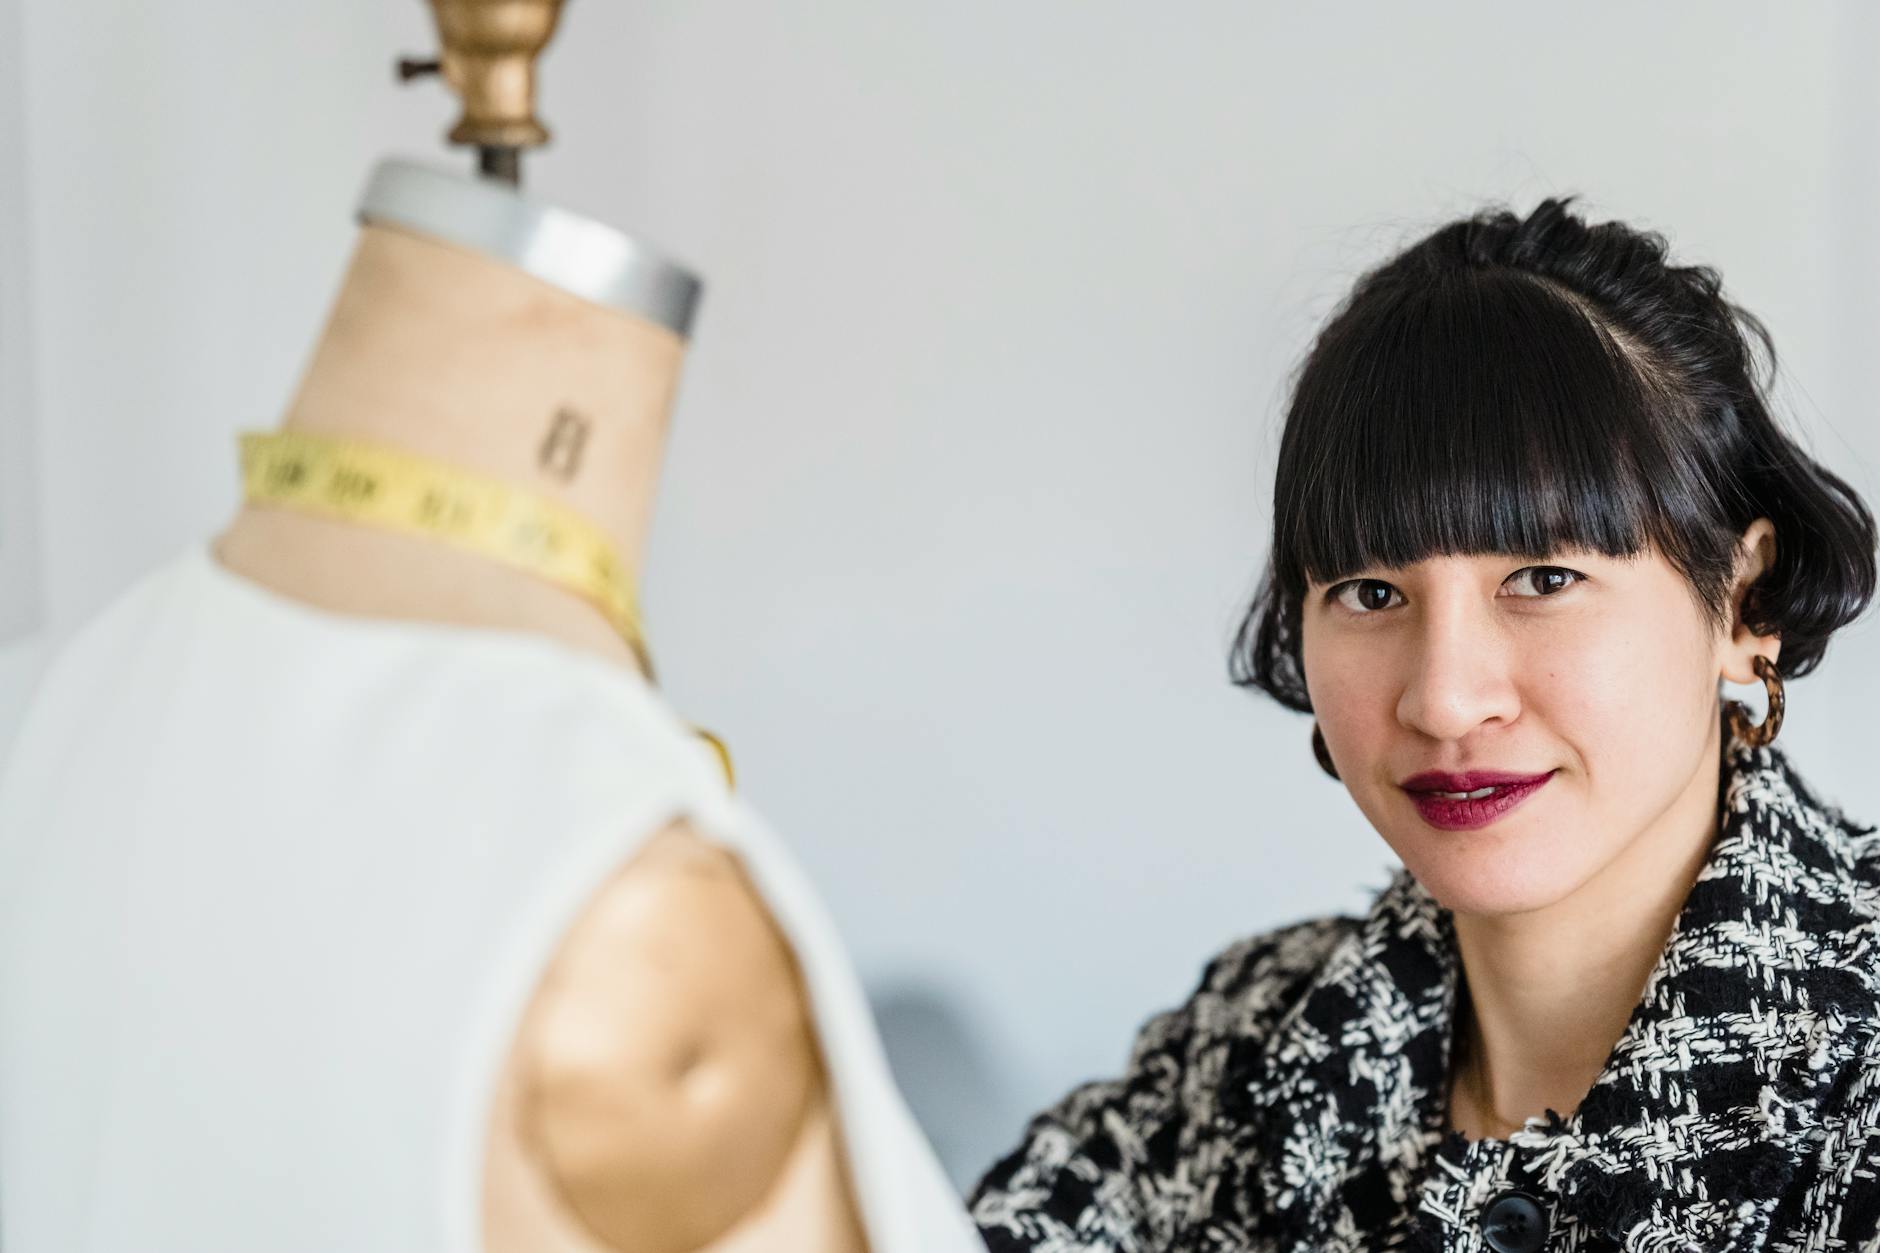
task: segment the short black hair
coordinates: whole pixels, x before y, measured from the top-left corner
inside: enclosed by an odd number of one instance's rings
[[[1752,629],[1781,636],[1783,676],[1806,675],[1820,662],[1832,633],[1864,612],[1875,593],[1874,517],[1854,489],[1806,455],[1776,424],[1765,396],[1775,374],[1775,350],[1764,324],[1726,297],[1713,267],[1671,265],[1664,236],[1616,222],[1588,225],[1565,197],[1544,199],[1525,219],[1500,206],[1442,226],[1361,278],[1321,331],[1296,373],[1277,459],[1269,561],[1231,647],[1230,676],[1296,710],[1311,712],[1300,650],[1302,604],[1308,580],[1334,581],[1364,567],[1409,565],[1434,554],[1506,554],[1537,559],[1562,549],[1590,548],[1618,558],[1657,549],[1683,574],[1707,622],[1727,626],[1736,544],[1752,520],[1766,516],[1775,524],[1776,559],[1745,594],[1741,616]]]

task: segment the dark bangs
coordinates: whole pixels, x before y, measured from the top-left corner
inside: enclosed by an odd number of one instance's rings
[[[1365,569],[1405,567],[1435,555],[1508,555],[1531,561],[1582,549],[1618,558],[1656,551],[1681,573],[1713,630],[1740,619],[1757,633],[1780,638],[1782,675],[1805,676],[1819,663],[1833,634],[1866,610],[1876,590],[1876,522],[1858,492],[1807,454],[1775,423],[1756,366],[1775,372],[1774,346],[1760,320],[1725,297],[1715,269],[1671,264],[1663,236],[1614,223],[1589,224],[1570,211],[1570,198],[1544,200],[1525,218],[1497,208],[1444,225],[1361,278],[1312,346],[1293,384],[1276,468],[1271,551],[1264,575],[1234,640],[1229,675],[1296,710],[1311,712],[1300,645],[1301,609],[1308,581],[1333,582]],[[1758,516],[1774,524],[1774,560],[1734,602],[1737,544]]]
[[[1565,548],[1593,549],[1613,557],[1636,555],[1649,544],[1675,555],[1688,528],[1719,512],[1681,413],[1647,381],[1611,335],[1545,282],[1512,271],[1452,273],[1372,301],[1326,330],[1299,378],[1276,473],[1274,534],[1289,592],[1303,594],[1306,577],[1329,583],[1364,568],[1406,566],[1436,554],[1542,557]]]

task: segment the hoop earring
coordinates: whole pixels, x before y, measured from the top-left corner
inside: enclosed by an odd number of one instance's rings
[[[1727,702],[1730,728],[1734,737],[1751,747],[1764,747],[1775,739],[1780,729],[1785,709],[1785,695],[1783,681],[1775,664],[1765,655],[1757,654],[1753,660],[1753,669],[1765,684],[1767,699],[1767,710],[1761,723],[1750,723],[1747,708],[1740,702],[1733,699]]]
[[[1314,753],[1319,765],[1325,773],[1335,780],[1340,778],[1333,763],[1318,724],[1314,721],[1311,739]]]

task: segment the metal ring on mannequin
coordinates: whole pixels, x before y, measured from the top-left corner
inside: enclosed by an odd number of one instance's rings
[[[385,158],[375,166],[359,202],[357,216],[361,222],[380,222],[400,226],[492,256],[586,300],[642,317],[687,338],[703,286],[699,277],[606,224],[526,198],[503,183],[458,173],[399,158]]]

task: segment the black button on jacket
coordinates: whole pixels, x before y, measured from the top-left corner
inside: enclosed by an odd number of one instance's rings
[[[1551,1110],[1504,1139],[1472,1141],[1444,1131],[1451,1024],[1460,967],[1451,915],[1401,869],[1363,917],[1333,916],[1294,924],[1238,942],[1212,960],[1189,1001],[1146,1022],[1120,1078],[1084,1084],[1032,1120],[1021,1143],[984,1175],[969,1203],[992,1252],[1263,1253],[1495,1250],[1510,1192],[1533,1198],[1548,1253],[1744,1253],[1748,1250],[1880,1252],[1880,836],[1814,795],[1776,745],[1753,749],[1727,738],[1722,751],[1724,823],[1622,1036],[1590,1092],[1568,1119]]]

